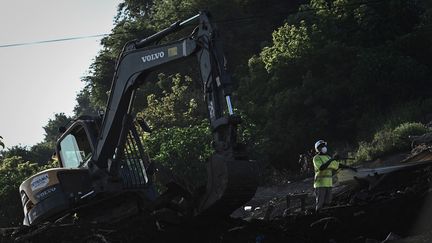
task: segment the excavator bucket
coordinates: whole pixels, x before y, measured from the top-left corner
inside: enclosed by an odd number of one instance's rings
[[[214,154],[210,159],[207,169],[208,171],[208,179],[205,193],[201,199],[197,214],[204,215],[229,215],[240,206],[243,205],[251,199],[255,194],[258,183],[258,169],[256,161],[244,160],[239,160],[219,154]]]

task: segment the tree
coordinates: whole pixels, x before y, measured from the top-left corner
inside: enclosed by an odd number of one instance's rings
[[[5,158],[19,157],[24,161],[31,161],[33,157],[33,154],[29,151],[28,147],[23,146],[19,145],[16,145],[11,147],[6,150],[2,151],[2,157]]]
[[[59,128],[62,127],[67,127],[67,126],[72,119],[72,118],[67,116],[63,113],[56,113],[53,119],[49,119],[48,123],[43,128],[45,131],[45,135],[44,142],[49,144],[54,148],[56,142],[59,135]]]
[[[52,160],[52,156],[55,150],[55,148],[51,143],[41,142],[37,144],[30,147],[21,146],[19,145],[13,146],[1,152],[1,157],[5,159],[6,158],[19,157],[25,162],[29,161],[37,164],[41,166],[46,164]]]
[[[31,161],[38,164],[40,166],[42,166],[51,163],[53,155],[55,150],[55,145],[54,147],[51,143],[45,142],[41,142],[33,146],[30,148],[31,158],[27,161]]]
[[[88,87],[86,87],[77,95],[76,99],[77,103],[75,107],[74,106],[74,111],[75,117],[78,117],[82,115],[97,115],[98,113],[98,109],[92,106],[90,92]]]

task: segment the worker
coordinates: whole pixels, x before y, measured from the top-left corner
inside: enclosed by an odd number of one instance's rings
[[[325,205],[329,205],[332,200],[332,194],[333,178],[332,176],[333,172],[340,168],[343,169],[350,169],[354,171],[358,171],[355,168],[339,163],[339,156],[337,155],[333,156],[333,158],[328,155],[328,151],[327,144],[324,140],[320,140],[315,143],[315,150],[317,154],[313,158],[313,162],[315,174],[314,180],[314,184],[316,200],[316,211],[319,211]]]

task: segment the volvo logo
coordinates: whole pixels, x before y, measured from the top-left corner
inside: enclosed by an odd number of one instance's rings
[[[165,54],[162,50],[161,52],[156,53],[144,56],[145,57],[141,57],[141,58],[144,63],[147,62],[153,61],[159,59],[159,58],[163,58]]]

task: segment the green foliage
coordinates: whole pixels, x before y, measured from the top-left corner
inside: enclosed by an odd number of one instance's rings
[[[48,123],[43,128],[45,131],[45,135],[44,142],[50,145],[54,148],[56,142],[59,135],[59,128],[67,126],[68,124],[72,119],[72,118],[67,116],[63,113],[56,113],[52,119],[49,119]]]
[[[297,26],[286,23],[272,34],[273,38],[273,45],[269,47],[264,48],[261,53],[261,58],[264,63],[266,68],[269,72],[277,67],[273,67],[288,59],[296,59],[305,55],[312,49],[311,37],[311,33],[313,30],[306,25],[305,21],[301,21],[299,25]]]
[[[42,142],[32,146],[30,149],[30,155],[31,153],[29,160],[30,161],[34,162],[41,166],[44,165],[48,164],[52,161],[52,157],[54,153],[55,149],[55,147],[52,143]]]
[[[205,116],[203,112],[204,106],[199,90],[193,88],[192,79],[186,75],[183,79],[180,74],[167,77],[160,73],[158,85],[162,90],[161,95],[153,94],[147,95],[147,101],[148,107],[138,116],[143,116],[149,124],[151,126],[155,128],[178,126],[181,127],[187,127],[195,124],[199,124]]]
[[[153,4],[153,0],[126,0],[118,5],[118,13],[116,19],[117,23],[118,22],[123,19],[134,20],[141,18],[144,14],[145,15],[149,14],[150,9]]]
[[[40,170],[36,163],[26,162],[22,159],[23,158],[16,156],[6,158],[0,162],[0,227],[6,227],[15,226],[21,224],[23,218],[23,214],[21,200],[18,188],[23,181]]]
[[[248,116],[253,118],[258,130],[262,131],[261,157],[279,167],[295,168],[295,162],[299,153],[309,150],[317,139],[327,139],[332,145],[336,142],[352,144],[361,139],[365,139],[373,131],[384,124],[390,115],[396,120],[409,121],[426,119],[425,115],[402,108],[408,104],[420,104],[413,111],[427,110],[430,89],[432,62],[424,54],[432,55],[432,50],[425,46],[425,42],[431,44],[432,38],[418,29],[426,21],[422,14],[424,10],[417,1],[386,1],[374,4],[360,4],[355,0],[331,1],[313,0],[308,4],[304,5],[299,9],[306,10],[288,18],[286,23],[273,33],[273,42],[260,53],[249,60],[249,74],[241,79],[239,91],[242,107]],[[424,48],[414,48],[417,44]]]
[[[238,141],[246,146],[250,158],[256,158],[263,154],[263,152],[261,149],[263,146],[265,137],[261,130],[257,126],[254,122],[254,120],[247,116],[246,113],[241,110],[236,109],[235,111],[242,119],[241,125],[238,128]]]
[[[210,142],[211,138],[208,126],[204,119],[202,98],[197,90],[193,88],[192,80],[188,77],[182,77],[178,74],[171,76],[166,76],[160,73],[157,85],[162,91],[158,94],[151,94],[147,96],[148,103],[148,107],[138,114],[139,117],[143,117],[149,124],[153,128],[153,132],[148,136],[144,137],[144,144],[151,158],[155,161],[165,166],[173,171],[178,176],[196,185],[204,183],[206,178],[205,167],[205,162],[211,153]]]
[[[432,131],[431,129],[420,123],[413,123],[407,122],[401,124],[393,129],[388,127],[386,127],[376,133],[375,134],[372,141],[369,143],[365,142],[361,142],[355,156],[357,162],[363,162],[361,161],[371,160],[391,153],[400,152],[406,151],[410,149],[410,144],[409,136],[421,135]]]
[[[178,127],[164,128],[153,131],[151,135],[146,138],[144,143],[149,154],[154,160],[170,169],[179,177],[191,183],[192,186],[204,185],[206,179],[205,162],[212,152],[210,144],[211,138],[208,126],[204,121],[202,124],[192,127]]]
[[[28,161],[32,160],[32,154],[28,148],[24,146],[17,145],[11,147],[6,150],[2,151],[1,156],[2,154],[2,158],[6,158],[17,157],[21,157],[24,161]]]
[[[90,92],[88,87],[85,87],[77,96],[76,100],[77,102],[76,106],[74,107],[74,111],[75,117],[78,117],[82,115],[95,115],[99,114],[97,108],[92,106]]]
[[[393,132],[394,132],[400,141],[399,144],[404,147],[405,147],[410,144],[409,140],[409,136],[413,136],[420,135],[427,133],[431,131],[431,129],[420,123],[403,123],[395,128]]]
[[[45,142],[41,142],[31,147],[27,147],[18,145],[8,148],[0,153],[3,159],[9,158],[17,156],[22,158],[25,161],[31,161],[41,166],[47,164],[52,160],[52,156],[54,152],[54,147],[50,144]]]

